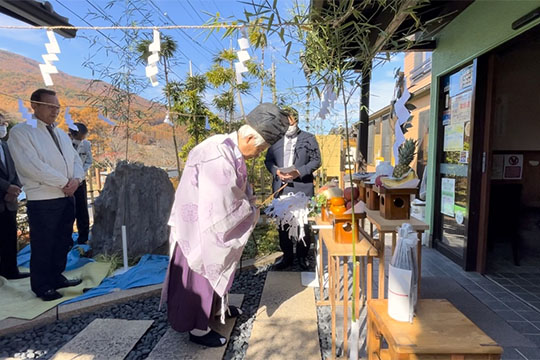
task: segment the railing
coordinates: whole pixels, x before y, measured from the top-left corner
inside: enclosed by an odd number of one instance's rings
[[[412,70],[409,76],[411,82],[410,86],[412,86],[431,72],[431,68],[432,62],[430,57],[425,60],[421,65],[417,67]]]

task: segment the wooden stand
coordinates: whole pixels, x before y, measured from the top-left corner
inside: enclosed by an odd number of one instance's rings
[[[343,307],[343,352],[348,353],[349,306],[352,301],[355,305],[357,318],[363,301],[372,299],[373,277],[373,258],[380,256],[377,250],[365,236],[360,233],[360,240],[355,246],[355,252],[352,251],[352,244],[336,243],[334,236],[334,229],[323,228],[319,230],[317,255],[319,264],[318,275],[320,298],[316,306],[331,306],[331,328],[332,334],[331,359],[336,359],[336,345],[337,323],[337,307]],[[349,260],[352,256],[357,259],[353,263],[356,268],[358,290],[355,297],[349,293],[349,283],[353,281],[349,276]],[[326,248],[328,279],[328,300],[324,295],[324,268],[322,259],[323,253],[323,244]],[[316,224],[320,226],[331,225],[317,217]]]
[[[416,188],[412,189],[393,189],[382,186],[379,189],[380,214],[386,219],[393,220],[402,220],[410,218],[410,194],[417,194],[418,190]]]
[[[380,205],[379,195],[375,190],[374,184],[364,184],[366,193],[365,195],[366,197],[366,205],[369,210],[379,210],[379,203]]]
[[[412,324],[394,320],[388,316],[388,300],[384,299],[368,300],[368,311],[367,360],[387,359],[398,360],[440,359],[457,360],[499,360],[503,351],[501,347],[451,304],[446,300],[439,300],[431,299],[418,301],[416,313]],[[382,349],[383,338],[388,345],[388,349]]]

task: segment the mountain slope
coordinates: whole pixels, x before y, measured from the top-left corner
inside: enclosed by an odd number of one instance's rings
[[[41,75],[38,62],[20,55],[5,51],[0,49],[0,83],[2,86],[0,89],[0,111],[3,111],[15,117],[18,110],[17,99],[12,98],[5,95],[3,93],[20,98],[24,100],[28,100],[32,92],[37,89],[45,87]],[[58,93],[59,99],[62,105],[83,105],[88,104],[88,96],[87,92],[90,80],[70,75],[60,71],[58,74],[52,74],[54,85],[50,88]],[[149,122],[152,123],[163,117],[165,110],[164,106],[150,101],[135,95],[135,110],[148,111]],[[92,85],[91,93],[97,95],[111,85],[104,83]],[[30,106],[26,101],[25,105]],[[147,110],[152,107],[152,111]]]
[[[60,72],[53,75],[54,86],[49,88],[56,91],[61,105],[80,106],[86,107],[72,107],[70,113],[74,121],[81,121],[87,125],[90,131],[90,139],[94,145],[93,152],[96,160],[109,164],[114,164],[117,160],[125,158],[126,129],[121,123],[115,127],[108,125],[97,118],[98,110],[89,106],[89,99],[104,92],[111,85],[106,83],[95,83],[89,93],[88,88],[90,80]],[[165,105],[150,101],[139,96],[134,96],[132,112],[141,112],[141,119],[130,124],[129,159],[143,162],[148,165],[171,167],[175,164],[171,127],[163,123],[166,110]],[[8,119],[15,122],[23,121],[18,109],[18,98],[25,100],[25,107],[30,108],[29,98],[32,92],[37,89],[45,87],[39,68],[38,62],[20,55],[5,51],[0,49],[0,111],[7,115]],[[187,140],[181,128],[178,128],[179,144],[183,145]],[[63,109],[58,120],[64,128],[63,119]]]

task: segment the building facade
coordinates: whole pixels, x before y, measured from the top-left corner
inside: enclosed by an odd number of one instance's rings
[[[428,186],[426,215],[431,227],[430,236],[433,246],[467,270],[489,272],[504,265],[512,266],[525,262],[540,265],[540,245],[536,240],[540,218],[540,141],[539,100],[540,68],[538,60],[540,53],[540,1],[498,1],[476,0],[436,35],[437,46],[432,56],[431,110],[429,114]]]

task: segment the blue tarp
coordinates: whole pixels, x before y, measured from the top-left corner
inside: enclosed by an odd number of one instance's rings
[[[168,266],[169,256],[147,254],[142,257],[137,265],[131,268],[124,273],[114,276],[106,278],[103,281],[98,287],[91,289],[79,297],[67,301],[62,304],[67,304],[107,294],[116,291],[158,284],[164,281]]]
[[[89,258],[81,257],[81,253],[87,253],[90,249],[90,245],[75,245],[68,254],[67,259],[66,271],[68,271],[81,267],[90,262],[92,262],[95,260]],[[30,268],[30,263],[31,249],[30,245],[28,245],[20,250],[17,256],[17,262],[19,267],[23,267]],[[73,237],[74,242],[78,239],[78,234],[74,232]]]

